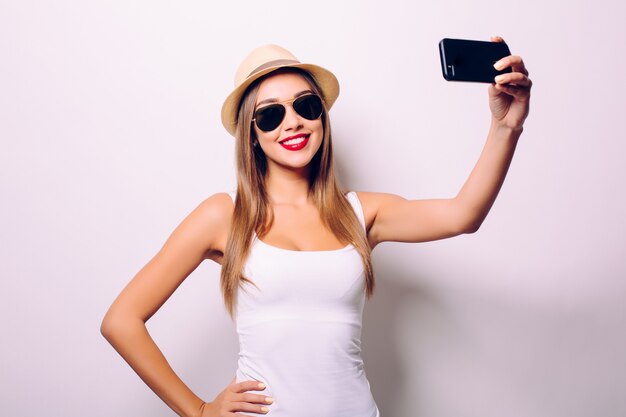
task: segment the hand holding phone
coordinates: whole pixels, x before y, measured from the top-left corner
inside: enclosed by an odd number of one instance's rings
[[[511,54],[507,45],[503,42],[495,42],[444,38],[439,43],[440,58],[443,76],[448,81],[460,81],[490,83],[494,83],[494,79],[497,75],[512,72],[511,66],[503,70],[499,71],[494,68],[493,64],[502,58]]]

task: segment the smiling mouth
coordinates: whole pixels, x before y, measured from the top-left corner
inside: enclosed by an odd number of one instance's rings
[[[299,134],[291,137],[286,138],[281,141],[278,142],[283,145],[293,146],[298,144],[309,138],[310,135],[304,134]]]
[[[307,145],[310,135],[311,134],[300,134],[285,139],[279,142],[282,147],[288,150],[293,151],[297,151],[303,148]]]

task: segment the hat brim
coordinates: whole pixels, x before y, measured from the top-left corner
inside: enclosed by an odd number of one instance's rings
[[[221,116],[222,123],[227,131],[234,137],[236,132],[238,111],[241,99],[248,87],[258,79],[272,72],[282,68],[299,68],[305,70],[311,74],[320,88],[326,108],[329,111],[339,95],[339,84],[337,79],[333,73],[322,67],[313,64],[301,63],[292,63],[268,67],[250,76],[231,93],[226,99],[222,107]]]

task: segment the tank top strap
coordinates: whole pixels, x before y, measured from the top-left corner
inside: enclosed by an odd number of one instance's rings
[[[236,190],[234,191],[227,192],[230,196],[234,204],[236,200]]]
[[[355,213],[360,223],[364,230],[366,230],[365,219],[363,210],[359,199],[355,191],[351,191],[346,194],[348,200],[352,206]]]

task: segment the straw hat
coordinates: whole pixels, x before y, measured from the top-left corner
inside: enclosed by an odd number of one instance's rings
[[[245,91],[254,81],[267,74],[278,69],[288,67],[300,68],[310,73],[320,87],[327,111],[331,108],[339,94],[339,82],[333,73],[319,66],[300,62],[292,53],[277,45],[268,44],[254,49],[241,63],[235,75],[235,89],[226,99],[222,107],[221,116],[222,122],[227,131],[234,136],[236,129],[238,111],[241,99]]]

